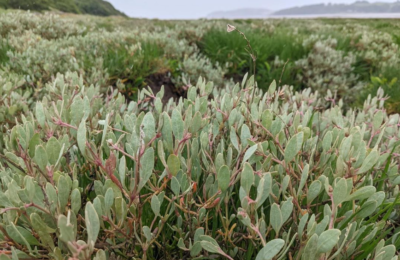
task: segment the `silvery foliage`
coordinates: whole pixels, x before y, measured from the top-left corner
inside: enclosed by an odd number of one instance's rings
[[[302,70],[298,75],[298,79],[307,86],[324,94],[329,90],[338,94],[346,99],[354,99],[354,94],[366,84],[358,81],[358,77],[353,72],[353,66],[356,60],[356,56],[352,53],[345,54],[344,51],[336,50],[337,40],[332,38],[323,39],[320,35],[311,35],[310,38],[304,40],[303,47],[312,49],[306,58],[296,61],[296,65]]]
[[[151,259],[164,252],[167,245],[169,256],[177,258],[213,257],[220,256],[229,259],[242,259],[249,256],[253,259],[286,259],[289,254],[296,259],[347,259],[351,256],[367,259],[396,259],[397,233],[389,233],[398,218],[399,184],[399,115],[388,116],[383,108],[384,95],[381,89],[376,97],[369,97],[363,108],[342,113],[342,101],[323,110],[324,97],[310,89],[295,93],[291,87],[272,84],[266,94],[255,88],[253,78],[243,80],[242,84],[218,88],[200,78],[197,84],[189,87],[187,98],[162,104],[163,89],[157,95],[147,88],[140,91],[137,100],[129,103],[115,89],[103,94],[99,85],[86,85],[77,72],[60,75],[43,87],[43,96],[35,102],[33,113],[28,111],[7,124],[9,131],[4,137],[3,153],[0,170],[0,241],[7,241],[3,248],[10,253],[0,255],[1,259],[41,258],[45,255],[55,259],[122,259],[128,254],[133,258]]]

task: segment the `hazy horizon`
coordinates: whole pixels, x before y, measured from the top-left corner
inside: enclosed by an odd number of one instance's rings
[[[345,3],[349,4],[355,2],[355,0],[299,0],[295,1],[291,0],[287,1],[261,0],[236,1],[230,0],[209,0],[195,1],[191,2],[187,0],[171,0],[167,1],[155,0],[107,0],[110,2],[119,10],[132,17],[142,18],[175,19],[196,19],[205,17],[212,12],[221,11],[227,11],[244,8],[260,8],[275,11],[296,6],[324,3]],[[368,1],[371,2],[396,2],[396,0],[386,0],[384,1]]]

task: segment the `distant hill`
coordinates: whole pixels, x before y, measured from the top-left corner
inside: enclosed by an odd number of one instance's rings
[[[285,9],[272,13],[272,15],[316,15],[329,14],[352,13],[400,13],[400,1],[393,3],[377,2],[371,3],[367,1],[358,1],[352,4],[317,4],[291,8]]]
[[[106,1],[100,0],[0,0],[0,8],[7,9],[17,9],[37,11],[42,11],[55,9],[64,12],[82,14],[87,14],[103,16],[109,16],[113,15],[120,16],[124,16],[126,15],[114,8],[112,4]]]
[[[265,9],[247,8],[243,8],[245,9],[240,9],[228,11],[219,11],[211,13],[207,16],[207,18],[212,19],[252,19],[250,18],[256,19],[260,19],[268,17],[268,15],[272,13],[272,11]]]

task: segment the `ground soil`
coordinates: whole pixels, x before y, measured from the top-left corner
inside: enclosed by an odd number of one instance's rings
[[[160,86],[164,86],[164,95],[163,100],[162,98],[163,103],[167,103],[170,98],[174,98],[172,99],[177,100],[186,94],[184,90],[181,88],[177,88],[170,78],[167,74],[153,74],[146,79],[147,84],[152,90],[154,94],[158,93],[162,87]]]

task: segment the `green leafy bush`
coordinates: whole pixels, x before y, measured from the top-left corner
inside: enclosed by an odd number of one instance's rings
[[[342,101],[324,110],[319,109],[326,98],[309,89],[296,93],[288,86],[278,87],[274,81],[266,93],[254,87],[254,79],[243,79],[243,84],[218,88],[200,78],[195,86],[189,86],[187,98],[162,104],[163,89],[155,95],[149,88],[140,91],[137,100],[127,103],[123,95],[112,89],[103,94],[99,85],[87,85],[76,72],[59,75],[41,89],[41,98],[33,104],[33,112],[27,112],[6,124],[0,170],[0,239],[2,243],[1,259],[43,258],[47,256],[53,259],[139,259],[208,259],[217,257],[231,259],[350,259],[397,259],[396,250],[400,245],[398,219],[400,176],[398,172],[399,114],[388,116],[383,108],[383,91],[379,90],[377,96],[366,101],[363,109],[348,111],[345,116],[341,111]]]

